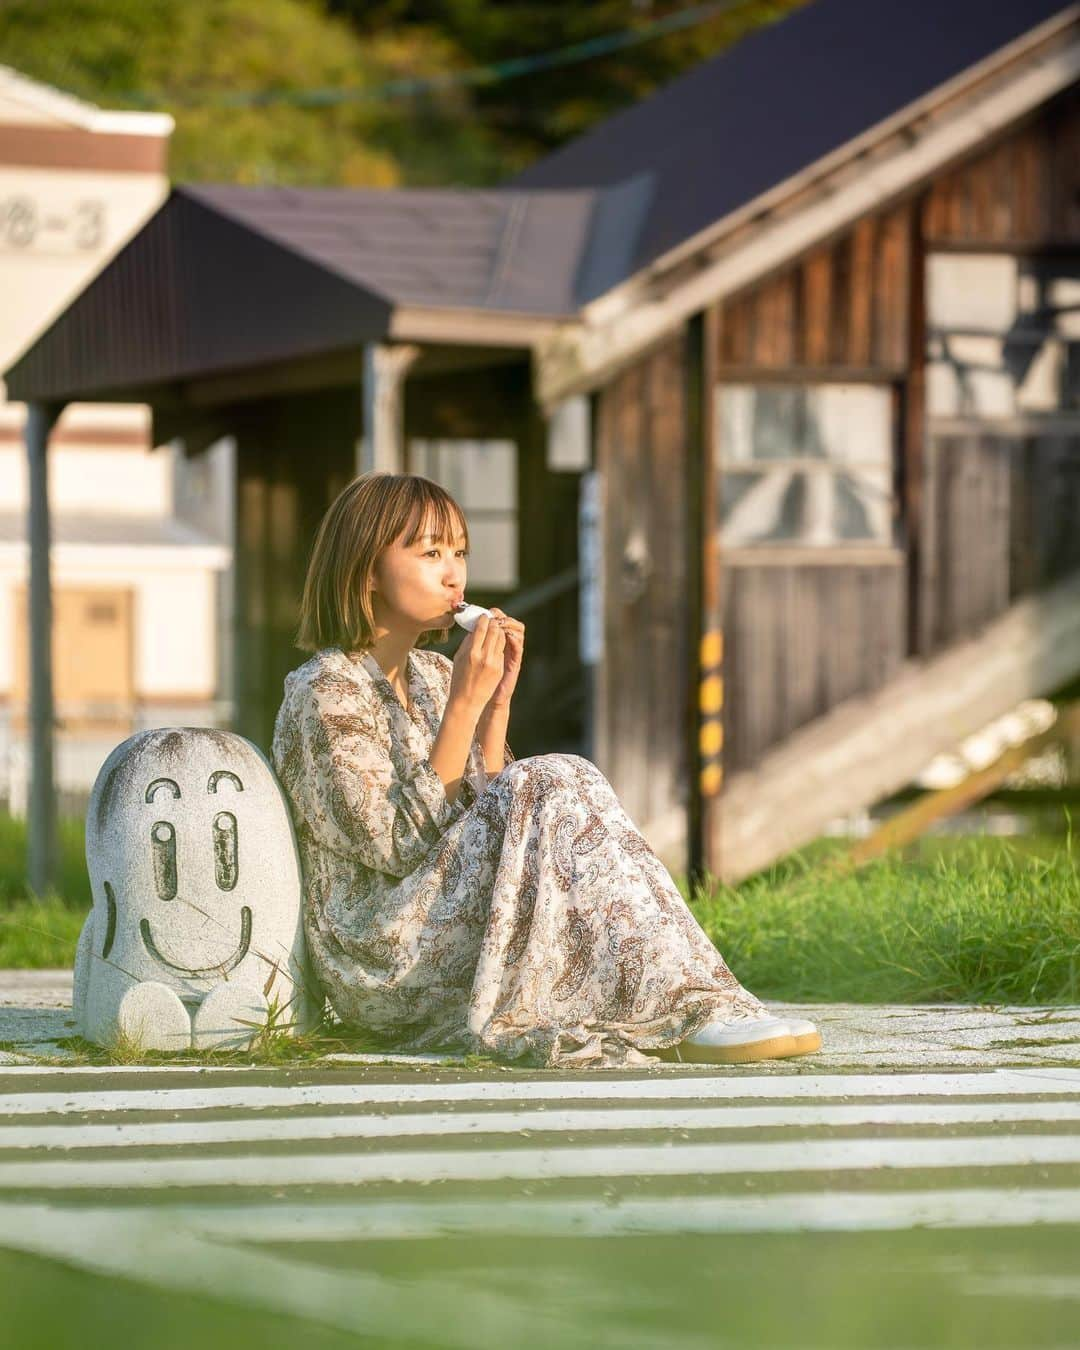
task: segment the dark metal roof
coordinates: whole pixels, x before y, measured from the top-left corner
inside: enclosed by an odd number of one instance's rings
[[[1048,19],[1072,7],[1061,0],[816,0],[783,20],[757,32],[517,175],[508,185],[520,189],[604,186],[644,172],[654,176],[652,203],[629,271],[640,268],[896,113]]]
[[[582,299],[602,291],[626,273],[648,188],[633,182],[602,191],[345,190],[191,185],[175,188],[166,203],[7,372],[8,396],[21,399],[64,399],[138,396],[137,391],[224,371],[333,352],[387,335],[395,309],[407,306],[559,318],[574,315]]]
[[[575,265],[583,252],[596,194],[590,189],[533,193],[501,191],[250,188],[230,186],[189,186],[183,191],[205,206],[393,304],[494,310],[543,315],[571,315],[577,307],[574,291]]]

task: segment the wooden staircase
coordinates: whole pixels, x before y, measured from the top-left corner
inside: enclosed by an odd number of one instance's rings
[[[976,636],[925,662],[909,661],[889,683],[872,695],[849,700],[791,736],[750,770],[732,775],[720,797],[713,851],[721,878],[733,883],[819,836],[829,821],[868,806],[903,788],[938,754],[1027,699],[1052,694],[1080,674],[1080,573],[1051,588],[1017,602]]]

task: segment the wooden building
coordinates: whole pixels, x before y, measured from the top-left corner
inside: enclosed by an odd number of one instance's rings
[[[541,162],[499,191],[362,192],[184,187],[7,374],[12,392],[32,403],[30,460],[43,458],[51,416],[68,399],[137,399],[153,406],[157,441],[183,436],[192,454],[224,433],[238,441],[236,673],[239,729],[265,744],[292,648],[298,590],[314,525],[327,502],[359,467],[446,473],[456,454],[514,446],[516,566],[477,598],[523,614],[531,648],[509,738],[518,754],[573,747],[593,756],[667,864],[739,877],[909,781],[933,755],[1025,697],[1054,691],[1080,670],[1080,8],[1053,1],[816,0]]]

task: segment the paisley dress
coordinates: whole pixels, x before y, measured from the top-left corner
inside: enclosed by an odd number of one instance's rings
[[[382,1034],[403,1050],[462,1049],[546,1067],[612,1067],[656,1062],[648,1051],[673,1046],[707,1022],[760,1016],[764,1006],[737,981],[690,911],[666,869],[625,812],[604,775],[586,758],[561,752],[514,759],[489,779],[479,741],[474,737],[458,797],[451,803],[429,757],[448,699],[453,664],[443,653],[413,647],[407,661],[409,705],[403,703],[371,653],[325,648],[287,676],[271,752],[295,821],[305,888],[305,929],[313,968],[341,1021]]]

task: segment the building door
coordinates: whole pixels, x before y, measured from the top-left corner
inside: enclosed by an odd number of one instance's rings
[[[54,587],[52,644],[53,692],[59,731],[130,731],[135,697],[133,650],[133,593],[130,589],[111,587],[80,588]],[[15,596],[15,666],[13,722],[24,727],[28,716],[29,677],[28,588],[20,587]]]

